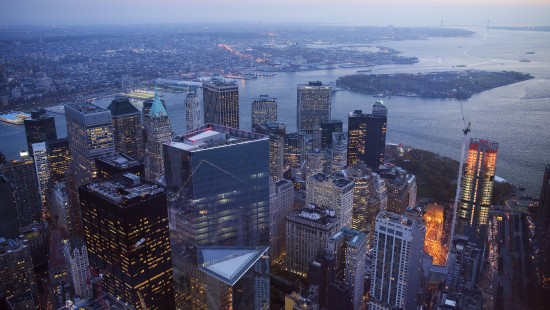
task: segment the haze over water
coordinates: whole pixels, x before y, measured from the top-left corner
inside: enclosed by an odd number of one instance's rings
[[[525,186],[528,194],[538,196],[545,164],[550,162],[550,32],[538,32],[488,30],[480,27],[472,29],[478,33],[474,38],[441,38],[425,40],[375,43],[394,48],[402,52],[404,56],[417,56],[420,62],[414,65],[394,65],[373,67],[372,73],[422,72],[472,69],[517,71],[533,74],[535,79],[495,89],[478,94],[463,102],[465,119],[472,122],[471,137],[485,138],[499,142],[499,156],[497,162],[497,175],[517,185]],[[463,122],[459,104],[456,100],[395,97],[384,101],[389,110],[387,142],[404,144],[438,153],[456,159],[460,156]],[[278,97],[279,105],[279,121],[287,124],[287,132],[294,132],[296,125],[296,84],[317,80],[330,83],[340,76],[355,73],[359,68],[286,73],[279,73],[275,76],[239,82],[241,127],[250,130],[251,99],[262,94]],[[342,120],[347,127],[347,113],[358,108],[369,112],[376,98],[369,95],[345,91],[333,93],[332,118]],[[0,123],[0,149],[9,159],[18,157],[18,151],[26,147],[23,127]],[[183,102],[184,94],[164,93],[175,135],[183,132],[185,127],[185,110]],[[59,137],[67,135],[63,116],[57,114],[56,118]],[[109,105],[110,99],[103,99],[96,102],[103,106]],[[518,62],[523,58],[528,58],[531,62]],[[466,68],[452,68],[458,65],[466,65]],[[527,56],[526,52],[536,52]]]

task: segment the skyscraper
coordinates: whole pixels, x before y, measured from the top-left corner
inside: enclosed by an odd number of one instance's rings
[[[343,123],[341,120],[329,120],[331,121],[327,121],[321,122],[320,126],[321,130],[321,148],[325,149],[331,147],[333,140],[333,134],[336,133],[342,133]]]
[[[286,125],[279,123],[266,123],[264,124],[258,124],[254,125],[253,131],[261,134],[268,135],[270,140],[270,175],[274,182],[283,178],[284,166],[284,151],[286,131]]]
[[[0,203],[0,214],[2,215],[0,218],[0,236],[10,239],[16,238],[19,234],[19,223],[13,188],[10,182],[0,173],[0,201],[3,203]]]
[[[9,298],[29,291],[32,294],[36,294],[36,284],[34,278],[33,265],[30,248],[23,240],[7,240],[0,236],[0,304],[4,304],[4,298],[8,299]],[[33,308],[32,305],[29,309]]]
[[[424,238],[424,229],[420,223],[403,216],[384,211],[379,214],[376,219],[374,246],[371,273],[371,286],[369,306],[369,310],[409,309],[416,309],[417,304]]]
[[[187,92],[185,100],[186,114],[186,127],[188,131],[200,126],[201,124],[201,118],[202,114],[200,102],[197,93],[196,88],[192,89]]]
[[[47,115],[45,109],[39,109],[41,110],[31,111],[31,119],[25,119],[24,122],[25,131],[27,142],[28,147],[28,151],[31,156],[33,155],[32,144],[49,140],[57,139],[57,136],[54,116]]]
[[[477,282],[478,273],[480,269],[480,258],[481,252],[474,242],[469,242],[468,237],[459,235],[456,235],[452,243],[452,247],[449,253],[449,259],[446,283],[447,286],[460,291],[464,289],[473,289]]]
[[[365,164],[355,164],[347,167],[347,177],[354,182],[353,199],[353,211],[352,224],[351,228],[366,233],[372,232],[374,228],[375,218],[379,210],[374,211],[369,208],[369,202],[373,195],[373,181],[371,177],[371,170],[367,168]]]
[[[204,123],[212,123],[239,129],[239,98],[238,85],[235,83],[231,83],[224,80],[213,79],[203,84]]]
[[[317,205],[324,208],[335,210],[336,216],[340,221],[339,229],[345,227],[351,228],[352,224],[353,202],[353,197],[354,181],[343,178],[336,177],[322,173],[318,173],[308,177],[306,185],[306,203]]]
[[[112,122],[113,124],[115,148],[118,152],[123,153],[135,159],[142,159],[144,151],[143,139],[143,135],[141,131],[141,116],[139,110],[133,106],[128,98],[118,98],[113,100],[107,109],[111,111]]]
[[[175,228],[174,235],[182,237],[184,241],[192,245],[265,246],[269,244],[268,220],[269,212],[269,140],[267,136],[213,124],[206,124],[193,130],[174,137],[172,141],[164,145],[165,179],[168,190],[176,195],[173,205],[176,216],[170,224]]]
[[[32,144],[33,155],[35,167],[36,176],[38,183],[38,189],[41,196],[42,205],[45,206],[46,195],[46,191],[48,186],[49,180],[49,172],[47,158],[47,154],[45,142],[40,142]]]
[[[87,248],[84,239],[79,236],[74,236],[65,243],[63,251],[68,274],[69,279],[76,295],[80,296],[82,298],[87,298],[92,297],[92,293],[91,276],[88,255]]]
[[[270,191],[270,211],[269,220],[270,226],[269,230],[270,238],[269,250],[272,263],[279,261],[283,256],[285,250],[286,240],[286,217],[293,209],[294,188],[291,181],[282,179],[272,184]]]
[[[277,122],[277,99],[266,95],[260,95],[260,97],[254,98],[252,100],[252,114],[251,112],[252,120],[252,130],[255,131],[254,128],[255,124],[273,123]]]
[[[316,129],[320,127],[321,122],[329,121],[331,116],[331,87],[323,84],[319,81],[315,82],[310,82],[307,84],[299,84],[297,87],[297,129],[299,133],[310,134]]]
[[[489,209],[491,202],[498,147],[498,143],[493,141],[471,138],[461,184],[461,190],[459,206],[457,214],[457,234],[466,235],[480,246],[484,243],[487,233],[487,225]]]
[[[34,163],[33,159],[27,156],[23,156],[20,160],[13,160],[3,165],[0,172],[2,174],[6,177],[11,184],[13,189],[19,222],[20,227],[28,225],[34,222],[40,221],[42,213],[41,214],[42,201],[36,176]]]
[[[387,122],[387,108],[380,102],[376,102],[373,106],[373,114],[363,114],[361,110],[357,110],[353,112],[349,113],[348,124],[348,164],[353,164],[362,161],[366,163],[370,169],[377,169],[379,165],[384,163],[384,158]]]
[[[171,252],[168,227],[168,213],[165,189],[132,174],[127,173],[78,187],[80,198],[87,250],[90,266],[95,275],[103,274],[99,284],[103,287],[104,294],[133,308],[162,309],[171,309],[175,308],[174,299]]]
[[[171,137],[171,130],[170,121],[168,117],[167,112],[159,97],[157,89],[155,91],[155,96],[149,112],[145,117],[144,123],[145,123],[146,140],[145,153],[145,179],[152,181],[156,180],[164,174],[163,155],[162,143],[170,141]]]
[[[537,258],[539,279],[544,288],[548,288],[550,285],[550,164],[546,164],[541,189],[537,214],[537,221],[536,240],[539,245],[541,251]]]
[[[144,164],[124,154],[116,152],[117,153],[96,159],[96,165],[98,172],[98,178],[101,179],[107,178],[123,173],[131,173],[144,178]]]
[[[65,180],[65,173],[67,172],[70,160],[68,138],[60,138],[62,139],[50,140],[46,141],[45,143],[47,155],[48,168],[50,182],[53,183]]]
[[[113,132],[113,128],[110,111],[93,104],[84,102],[84,103],[65,104],[65,114],[67,122],[67,132],[71,159],[68,170],[67,182],[70,216],[72,220],[71,232],[74,234],[82,234],[82,227],[80,205],[78,202],[78,186],[89,182],[97,178],[97,170],[95,164],[95,159],[104,156],[114,154],[115,150]]]

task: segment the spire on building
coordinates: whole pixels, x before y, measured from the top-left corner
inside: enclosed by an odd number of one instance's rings
[[[167,116],[167,112],[162,103],[159,97],[158,90],[158,89],[155,85],[155,92],[153,101],[149,114],[150,117],[154,117]]]

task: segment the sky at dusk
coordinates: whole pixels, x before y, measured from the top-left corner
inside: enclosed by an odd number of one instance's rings
[[[0,25],[45,24],[115,24],[162,23],[231,22],[317,22],[355,25],[438,26],[442,20],[448,25],[474,24],[483,26],[489,19],[493,25],[550,25],[550,0],[376,0],[203,0],[197,1],[179,0],[0,0]]]

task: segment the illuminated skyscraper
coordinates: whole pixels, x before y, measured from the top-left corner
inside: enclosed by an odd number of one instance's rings
[[[100,281],[104,294],[135,309],[175,309],[173,284],[171,251],[168,227],[168,212],[165,192],[164,188],[132,174],[127,173],[78,187],[80,198],[88,258],[94,275],[103,275]]]
[[[374,211],[369,209],[369,202],[373,195],[374,186],[371,176],[371,170],[367,168],[365,164],[355,164],[347,167],[347,177],[354,182],[353,199],[353,211],[352,224],[351,228],[365,233],[372,232],[374,228],[375,218],[379,210]]]
[[[466,162],[464,166],[464,173],[462,179],[460,200],[457,215],[457,234],[465,235],[471,238],[480,245],[485,242],[489,209],[491,202],[497,157],[498,143],[487,140],[470,138],[470,142]]]
[[[148,114],[145,117],[144,123],[145,123],[146,140],[145,155],[145,179],[152,181],[156,180],[164,174],[163,153],[162,143],[170,141],[171,137],[171,130],[170,121],[168,117],[167,112],[159,97],[158,93],[155,89],[155,96],[151,107]]]
[[[270,139],[270,175],[274,182],[283,178],[284,166],[284,153],[286,130],[286,125],[279,123],[266,123],[264,124],[257,124],[253,125],[253,131],[261,134],[268,135]]]
[[[119,98],[113,100],[107,108],[111,113],[114,131],[114,137],[115,147],[118,152],[123,153],[135,159],[142,159],[144,150],[143,139],[143,135],[141,131],[141,118],[139,110],[132,105],[128,98]]]
[[[187,92],[185,100],[186,114],[186,126],[187,130],[191,130],[201,125],[201,116],[202,112],[200,103],[199,98],[197,95],[196,88]]]
[[[417,309],[420,275],[420,267],[421,269],[425,229],[420,223],[403,216],[384,211],[378,214],[376,222],[371,275],[371,286],[369,306],[369,310],[412,309]]]
[[[65,114],[67,122],[67,132],[71,159],[67,173],[67,185],[70,215],[72,222],[71,232],[74,234],[82,234],[82,227],[80,205],[78,202],[78,186],[89,182],[97,178],[97,171],[94,159],[115,153],[115,149],[113,133],[113,128],[110,111],[93,104],[84,102],[84,103],[65,104]]]
[[[329,121],[331,116],[331,87],[323,84],[319,81],[315,82],[310,82],[307,84],[299,84],[297,87],[297,129],[299,133],[310,134],[316,129],[320,127],[321,122]]]
[[[349,113],[348,124],[348,164],[353,164],[362,161],[366,163],[370,169],[377,169],[379,165],[384,163],[384,157],[386,136],[387,118],[387,108],[380,102],[376,102],[373,106],[373,114],[363,114],[361,110],[357,110],[353,112]]]
[[[49,140],[57,139],[57,136],[54,116],[46,114],[46,109],[39,109],[41,110],[31,111],[31,119],[25,119],[24,124],[28,148],[28,151],[31,156],[33,155],[32,144]]]
[[[46,195],[46,191],[48,186],[49,180],[49,173],[47,157],[47,152],[45,142],[41,142],[32,144],[33,155],[36,175],[38,183],[38,189],[41,196],[42,205],[45,206]]]
[[[283,256],[285,250],[286,240],[286,217],[293,209],[294,188],[291,181],[282,179],[273,183],[270,189],[270,212],[269,219],[270,227],[269,231],[270,235],[270,243],[269,250],[272,263],[279,261]]]
[[[338,229],[345,227],[351,228],[352,224],[353,202],[353,197],[354,181],[343,178],[336,177],[322,173],[318,173],[311,176],[307,179],[306,190],[306,203],[317,205],[323,208],[334,210],[338,219],[340,220],[340,225]]]
[[[254,132],[254,125],[256,124],[273,123],[277,122],[277,99],[266,95],[261,95],[257,98],[253,98],[252,103],[252,114],[251,112],[252,120],[252,129]]]
[[[65,174],[68,168],[70,160],[68,138],[60,138],[62,139],[50,140],[46,141],[45,143],[47,155],[49,178],[51,183],[59,182],[60,181],[65,180]]]
[[[204,123],[211,123],[239,129],[239,96],[238,85],[235,83],[231,83],[224,80],[212,79],[212,80],[203,84]]]
[[[4,298],[7,299],[29,291],[32,294],[36,294],[37,289],[34,277],[33,266],[30,247],[23,240],[7,240],[0,236],[0,305],[4,305]],[[31,309],[35,307],[31,303],[31,306],[23,309]]]
[[[14,192],[15,202],[20,227],[22,227],[41,220],[41,214],[42,202],[35,170],[34,162],[32,158],[28,156],[24,156],[19,160],[12,160],[2,166],[0,173],[4,175],[11,184]]]

